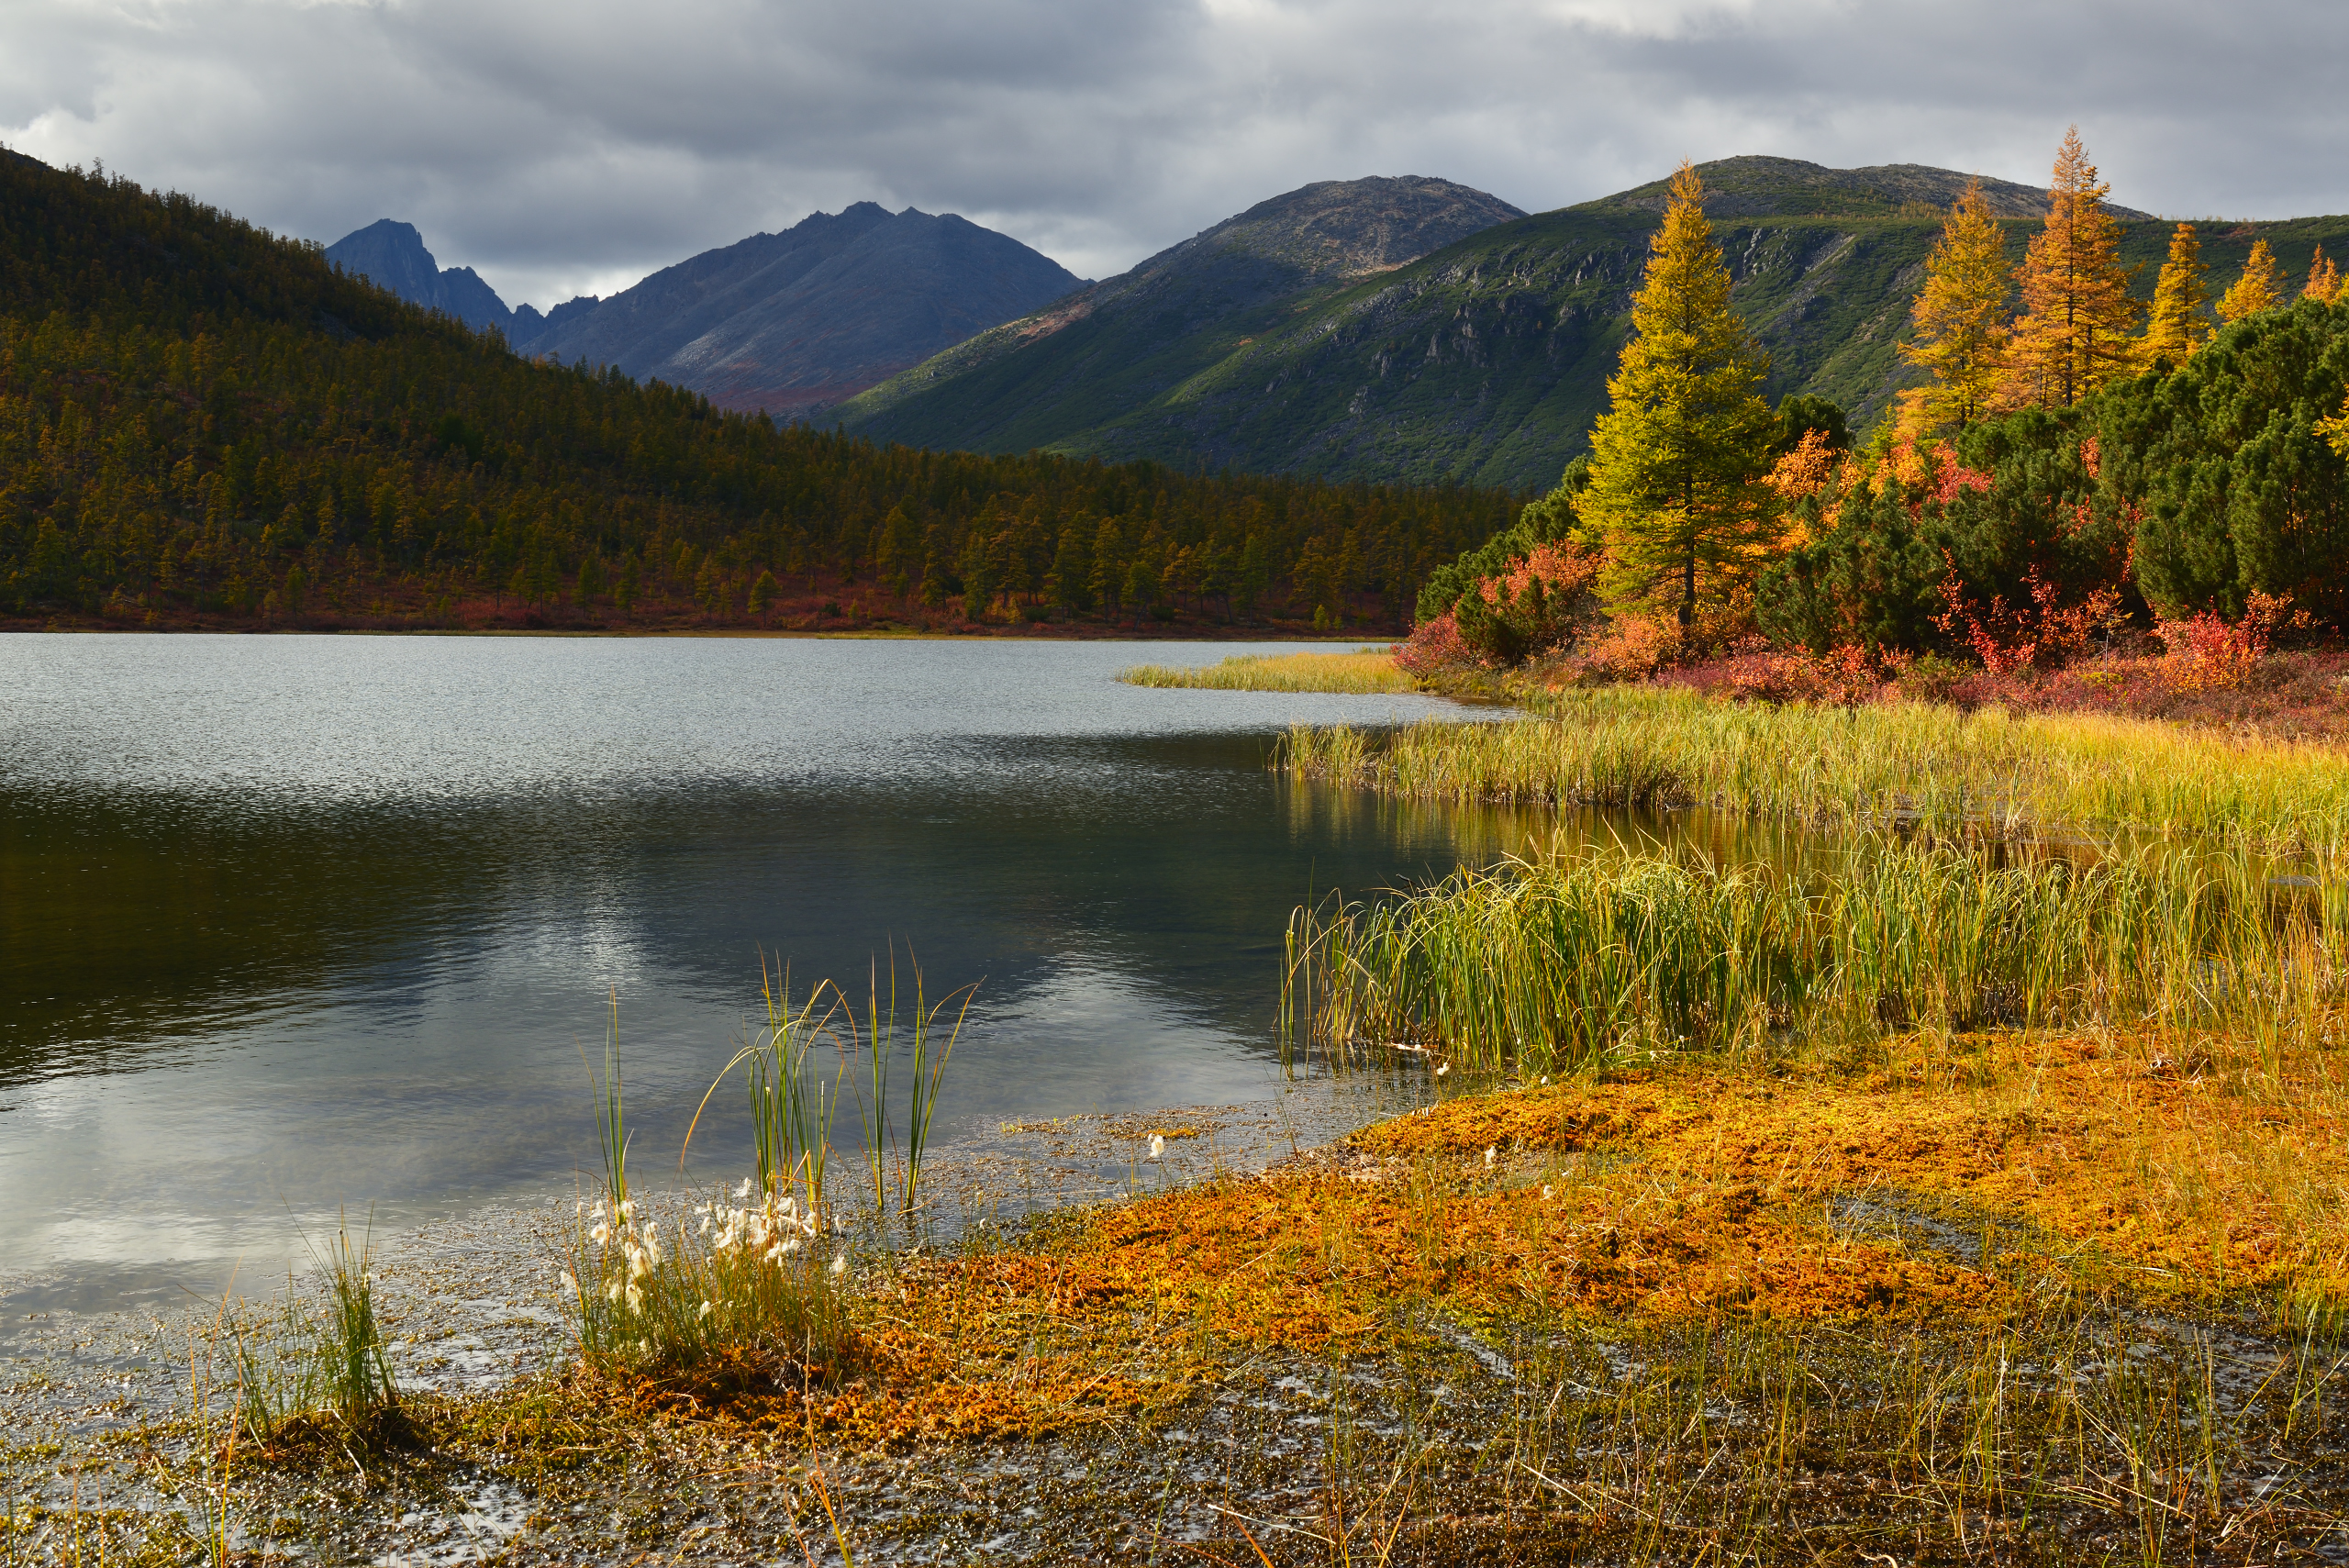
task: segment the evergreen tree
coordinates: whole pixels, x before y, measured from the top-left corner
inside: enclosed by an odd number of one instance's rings
[[[2128,277],[2119,260],[2120,228],[2102,205],[2108,192],[2073,126],[2058,150],[2050,184],[2048,216],[2016,272],[2024,313],[2014,325],[2002,399],[2010,406],[2067,406],[2129,370],[2135,348],[2130,339],[2142,308],[2128,292]]]
[[[1633,309],[1633,334],[1609,384],[1610,406],[1595,426],[1588,483],[1573,502],[1582,526],[1606,541],[1610,554],[1609,592],[1619,599],[1657,596],[1673,600],[1683,629],[1691,625],[1700,595],[1718,595],[1750,577],[1768,544],[1773,495],[1762,483],[1776,422],[1760,392],[1768,362],[1731,306],[1731,279],[1702,208],[1702,180],[1686,161],[1672,180],[1669,202]]]
[[[2206,266],[2200,261],[2199,236],[2193,225],[2180,222],[2174,231],[2167,257],[2160,272],[2146,332],[2140,345],[2140,362],[2147,368],[2163,360],[2174,368],[2185,363],[2210,338],[2214,328],[2204,314],[2209,299]]]
[[[1987,414],[2002,374],[2009,336],[2007,301],[2009,289],[2003,228],[1989,213],[1978,178],[1969,182],[1927,261],[1927,280],[1912,311],[1917,337],[1900,349],[1903,359],[1931,370],[1935,381],[1924,404],[1930,419],[1966,427]]]
[[[2272,308],[2283,302],[2284,276],[2266,239],[2255,239],[2243,272],[2218,302],[2217,311],[2221,322],[2232,324]]]

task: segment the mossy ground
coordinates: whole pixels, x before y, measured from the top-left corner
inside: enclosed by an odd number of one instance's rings
[[[871,1262],[862,1284],[856,1352],[828,1384],[600,1378],[573,1367],[471,1397],[414,1400],[409,1440],[372,1449],[322,1431],[278,1454],[239,1454],[227,1493],[245,1551],[362,1558],[427,1532],[502,1562],[957,1559],[980,1552],[1055,1562],[2313,1562],[2349,1547],[2349,1418],[2342,1396],[2341,1305],[2349,1298],[2349,1152],[2339,1131],[2349,1068],[2322,1026],[2308,1037],[2142,1040],[2110,1034],[1905,1035],[1831,1060],[1669,1062],[1592,1079],[1464,1092],[1247,1178],[1217,1178],[1039,1218],[1002,1239]],[[187,1561],[198,1533],[114,1502],[123,1475],[202,1494],[187,1431],[158,1428],[78,1451],[91,1506],[74,1526],[124,1561]],[[14,1537],[69,1562],[53,1485],[47,1515]],[[16,1452],[6,1468],[56,1473],[57,1457]]]

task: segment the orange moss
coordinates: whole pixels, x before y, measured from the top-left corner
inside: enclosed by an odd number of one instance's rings
[[[1895,1048],[1894,1066],[1863,1076],[1816,1069],[1783,1077],[1715,1067],[1463,1099],[1364,1132],[1359,1143],[1380,1152],[1435,1154],[1497,1147],[1563,1151],[1611,1147],[1638,1151],[1649,1163],[1720,1182],[1753,1182],[1776,1198],[1886,1189],[2003,1212],[2143,1272],[2156,1293],[2213,1297],[2247,1287],[2288,1287],[2337,1299],[2349,1294],[2348,1150],[2343,1146],[2331,1080],[2265,1094],[2245,1092],[2239,1075],[2106,1051],[2095,1040],[1983,1036],[1943,1046],[1919,1039]]]
[[[2348,1171],[2329,1054],[2303,1057],[2299,1079],[2266,1078],[2110,1051],[2097,1040],[2002,1036],[1902,1041],[1872,1071],[1696,1066],[1460,1098],[1357,1134],[1352,1157],[1061,1215],[1010,1251],[913,1261],[863,1305],[858,1365],[837,1388],[735,1404],[736,1418],[876,1444],[974,1436],[1036,1436],[1111,1419],[1214,1380],[1230,1346],[1366,1349],[1407,1334],[1419,1307],[1468,1326],[1535,1317],[1670,1318],[1732,1313],[1800,1321],[2003,1318],[2025,1303],[2015,1286],[2121,1285],[2160,1299],[2213,1301],[2254,1285],[2337,1301],[2349,1296]],[[1838,1218],[1854,1198],[2002,1218],[2020,1242],[1977,1269]]]

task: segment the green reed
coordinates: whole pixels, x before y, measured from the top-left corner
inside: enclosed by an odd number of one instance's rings
[[[1854,825],[1920,822],[1943,831],[2239,836],[2264,847],[2331,847],[2349,839],[2349,753],[2325,745],[2234,737],[2164,723],[2099,715],[2017,716],[1995,707],[1966,714],[1943,705],[1891,704],[1851,707],[1725,703],[1667,688],[1622,687],[1540,695],[1529,701],[1531,717],[1503,724],[1425,720],[1384,736],[1345,727],[1292,728],[1275,764],[1297,774],[1423,798],[1642,807],[1694,804]]]
[[[615,1207],[628,1201],[627,1155],[629,1138],[626,1125],[619,1043],[619,1015],[616,988],[608,993],[607,1041],[600,1073],[591,1065],[589,1070],[596,1097],[595,1105],[607,1199]]]
[[[399,1409],[399,1398],[374,1298],[372,1238],[364,1235],[356,1246],[340,1225],[324,1257],[312,1254],[326,1288],[324,1300],[314,1308],[302,1305],[290,1280],[281,1311],[262,1321],[232,1325],[241,1429],[257,1441],[268,1445],[307,1418],[330,1418],[349,1432],[369,1434]]]
[[[2273,884],[2266,861],[2241,847],[2197,855],[2156,845],[2088,862],[2015,858],[1877,838],[1861,841],[1836,869],[1798,873],[1759,865],[1722,866],[1690,851],[1567,844],[1486,869],[1464,869],[1418,894],[1385,902],[1297,910],[1291,920],[1282,1020],[1293,1036],[1341,1058],[1380,1046],[1428,1050],[1476,1071],[1576,1072],[1638,1052],[1762,1048],[1794,1034],[1861,1035],[1913,1024],[1952,1029],[2096,1021],[2134,1027],[2181,1028],[2309,1011],[2340,989],[2349,915],[2339,877],[2319,877],[2321,897]]]
[[[925,978],[918,963],[908,958],[913,995],[910,1008],[904,1011],[909,1085],[902,1139],[890,1102],[890,1074],[898,1051],[901,1007],[898,968],[893,949],[886,1004],[883,1004],[876,963],[869,979],[867,1008],[862,1024],[844,1004],[848,1036],[864,1057],[864,1073],[871,1099],[859,1095],[860,1127],[876,1215],[889,1213],[888,1181],[894,1166],[898,1190],[897,1212],[909,1216],[916,1212],[920,1174],[947,1068],[978,986],[974,982],[932,1006],[927,1001]],[[949,1006],[955,1009],[941,1042],[939,1026]]]
[[[835,1008],[819,1011],[827,987],[819,983],[795,1007],[787,965],[771,966],[763,954],[761,992],[765,1021],[762,1031],[727,1067],[746,1066],[757,1184],[761,1192],[789,1191],[796,1184],[810,1208],[822,1208],[829,1143],[829,1129],[839,1074],[827,1083],[809,1060]]]

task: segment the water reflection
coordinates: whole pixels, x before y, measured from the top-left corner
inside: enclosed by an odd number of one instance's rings
[[[1288,907],[1319,885],[1368,886],[1422,877],[1502,849],[1506,830],[1476,815],[1408,812],[1344,823],[1293,806],[1263,763],[1273,737],[1292,719],[1386,721],[1432,710],[1426,700],[1136,692],[1109,679],[1138,650],[1079,645],[47,637],[0,642],[0,1267],[80,1282],[81,1298],[218,1279],[230,1259],[280,1256],[295,1225],[373,1209],[380,1227],[562,1187],[595,1152],[577,1044],[598,1038],[602,995],[620,993],[640,1158],[667,1162],[752,998],[760,952],[788,955],[798,976],[861,977],[874,953],[912,947],[937,989],[985,979],[941,1118],[963,1122],[1264,1095],[1270,1084],[1279,936]],[[696,1140],[696,1161],[735,1159],[724,1124]],[[1148,657],[1205,658],[1231,651],[1152,646]]]

